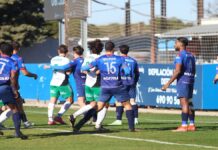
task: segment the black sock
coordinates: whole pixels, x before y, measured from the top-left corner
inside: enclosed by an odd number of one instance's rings
[[[134,124],[134,114],[133,110],[126,110],[126,116],[128,120],[129,129],[135,129]]]
[[[21,119],[23,122],[27,122],[28,121],[26,115],[24,111],[22,114],[21,112]]]
[[[20,132],[20,126],[21,122],[20,113],[18,112],[15,113],[14,112],[12,116],[14,124],[16,133],[19,134]]]
[[[97,120],[97,114],[96,112],[93,116],[93,122],[96,122]]]
[[[122,120],[122,117],[124,109],[123,106],[117,106],[116,109],[116,114],[117,120]]]
[[[136,104],[134,105],[132,105],[132,107],[134,114],[134,118],[138,118],[138,105]]]
[[[91,117],[96,113],[97,115],[96,109],[92,109],[88,111],[85,115],[74,127],[76,130],[80,130],[81,127],[89,120],[90,120]]]

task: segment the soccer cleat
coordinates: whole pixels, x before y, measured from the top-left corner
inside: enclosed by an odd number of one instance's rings
[[[129,132],[135,132],[135,129],[129,129]]]
[[[34,123],[27,121],[28,122],[24,122],[24,128],[30,128],[34,126]]]
[[[65,125],[66,124],[61,117],[56,116],[54,119],[54,121],[59,123],[63,125]]]
[[[70,115],[69,118],[69,120],[71,124],[72,128],[74,128],[75,122],[76,120],[73,115]]]
[[[105,128],[102,126],[101,126],[98,128],[94,127],[95,131],[100,132],[106,132],[111,131],[109,129]]]
[[[48,121],[48,125],[56,125],[56,122],[54,121]]]
[[[196,126],[194,125],[189,125],[187,130],[190,131],[196,131]]]
[[[188,126],[180,126],[176,129],[171,131],[174,132],[187,132],[188,130]]]
[[[115,126],[119,126],[122,125],[122,120],[116,120],[112,123],[107,125]]]
[[[23,134],[21,133],[23,132],[18,132],[20,133],[15,133],[14,137],[17,138],[19,138],[23,140],[29,139],[27,138],[29,137]]]

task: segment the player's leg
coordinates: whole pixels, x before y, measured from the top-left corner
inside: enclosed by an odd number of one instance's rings
[[[22,97],[18,96],[20,97],[16,98],[16,99],[18,106],[19,111],[21,115],[21,119],[24,124],[24,127],[27,128],[31,127],[33,124],[34,123],[29,122],[27,118],[26,114],[24,110],[23,104],[24,102],[22,101],[24,101]]]
[[[172,131],[177,132],[186,132],[188,128],[188,123],[189,109],[189,103],[187,98],[181,97],[180,99],[180,103],[182,110],[181,116],[182,122],[181,126],[180,126],[175,130]]]
[[[127,91],[126,87],[122,87],[113,92],[115,93],[114,95],[117,100],[117,101],[122,103],[126,111],[126,115],[128,122],[129,127],[129,131],[133,132],[134,130],[135,132],[134,117],[134,113],[132,109],[132,107],[129,100],[130,98],[128,93],[128,89]]]
[[[17,104],[15,98],[14,100],[14,95],[10,86],[6,85],[7,86],[1,86],[0,89],[0,100],[1,98],[5,106],[6,104],[8,108],[9,107],[10,110],[12,110],[12,118],[14,123],[15,131],[15,137],[17,137],[23,139],[27,139],[28,137],[22,134],[21,130],[20,132],[21,119],[20,114],[18,110]]]
[[[0,124],[2,125],[12,114],[12,110],[8,108],[9,109],[7,109],[1,113],[0,118]]]
[[[134,114],[135,124],[138,124],[138,106],[135,101],[136,95],[136,86],[134,85],[135,86],[130,86],[129,92],[130,98],[130,103],[131,103]]]
[[[67,124],[63,121],[62,117],[65,112],[69,109],[73,102],[72,94],[72,90],[70,86],[71,85],[67,85],[65,86],[60,86],[59,88],[60,94],[62,97],[66,99],[65,103],[62,105],[57,115],[54,119],[54,121],[59,122],[61,124]]]
[[[108,125],[122,125],[122,116],[124,111],[124,107],[123,107],[122,103],[116,101],[116,120],[112,123]]]
[[[105,105],[106,102],[111,98],[111,94],[107,91],[111,89],[101,89],[100,99],[97,103],[97,108],[94,108],[88,111],[84,117],[85,118],[83,118],[74,126],[74,130],[75,132],[79,131],[82,126],[98,111],[102,110]]]
[[[196,130],[195,121],[195,111],[193,107],[193,104],[192,99],[189,99],[189,120],[188,131],[195,131]]]
[[[56,102],[58,97],[59,97],[60,93],[59,95],[58,87],[56,86],[51,86],[50,89],[50,98],[51,96],[50,101],[48,105],[48,125],[54,125],[56,124],[53,118],[53,114],[55,105]]]
[[[80,85],[78,86],[77,87],[77,98],[78,96],[77,102],[80,107],[80,108],[86,105],[85,100],[85,86],[84,85]]]

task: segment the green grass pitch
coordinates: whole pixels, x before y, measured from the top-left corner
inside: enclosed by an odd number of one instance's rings
[[[176,133],[170,131],[180,125],[180,115],[141,113],[139,115],[140,124],[135,127],[139,130],[133,133],[127,131],[127,121],[124,113],[123,126],[107,126],[107,124],[113,122],[115,119],[115,112],[108,112],[104,123],[105,127],[111,130],[107,133],[98,133],[94,132],[94,127],[90,125],[87,125],[81,129],[82,134],[74,135],[72,134],[72,130],[67,119],[70,113],[75,112],[71,108],[64,116],[64,120],[67,121],[68,125],[63,125],[47,126],[47,108],[26,107],[26,112],[30,121],[34,122],[35,124],[34,128],[30,129],[22,129],[23,133],[29,136],[28,140],[23,140],[12,138],[15,130],[4,130],[5,135],[0,137],[0,149],[3,150],[71,150],[145,150],[193,150],[214,149],[218,149],[218,117],[201,116],[197,116],[196,120],[198,132]],[[8,127],[14,127],[10,118],[4,125]],[[58,112],[57,108],[54,112]]]

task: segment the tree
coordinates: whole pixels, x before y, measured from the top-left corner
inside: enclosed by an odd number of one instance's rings
[[[207,7],[206,10],[206,14],[210,17],[218,17],[218,2],[216,1],[212,2],[214,3],[209,2]]]
[[[43,0],[1,0],[0,3],[0,15],[1,13],[0,22],[0,42],[4,41],[9,42],[14,41],[18,41],[21,45],[25,46],[29,46],[35,42],[39,42],[50,36],[54,36],[57,32],[57,24],[56,26],[54,22],[45,22],[44,18],[43,17]]]

